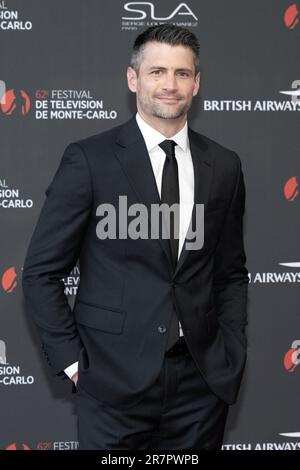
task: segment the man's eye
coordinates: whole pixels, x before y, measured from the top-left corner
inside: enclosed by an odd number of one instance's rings
[[[188,77],[188,73],[186,72],[179,72],[179,75],[183,77]]]
[[[155,70],[151,72],[153,73],[151,74],[158,75],[161,73],[161,70]]]

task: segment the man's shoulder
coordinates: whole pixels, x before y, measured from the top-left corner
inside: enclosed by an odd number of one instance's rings
[[[194,129],[190,128],[190,135],[195,142],[197,142],[204,152],[208,152],[209,155],[211,155],[215,162],[218,163],[228,165],[232,165],[235,167],[240,164],[240,159],[238,155],[235,150],[229,148],[207,136],[194,130]]]
[[[125,124],[121,124],[108,129],[96,134],[93,134],[82,139],[73,142],[69,145],[76,145],[80,147],[84,151],[88,153],[93,150],[97,149],[102,148],[108,145],[110,146],[116,139],[119,132],[124,125]]]

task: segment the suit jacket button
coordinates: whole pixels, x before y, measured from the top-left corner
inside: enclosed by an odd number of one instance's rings
[[[158,328],[159,333],[163,334],[166,333],[167,329],[164,325],[160,325]]]

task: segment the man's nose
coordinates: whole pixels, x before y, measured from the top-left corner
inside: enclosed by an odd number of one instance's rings
[[[170,90],[176,90],[177,88],[177,82],[176,77],[174,73],[169,73],[165,74],[163,85],[163,89]]]

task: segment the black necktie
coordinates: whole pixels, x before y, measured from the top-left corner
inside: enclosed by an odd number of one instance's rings
[[[159,144],[159,145],[165,153],[166,157],[163,169],[161,193],[161,202],[169,205],[170,206],[175,203],[179,204],[179,192],[178,169],[175,153],[175,147],[177,144],[172,140],[166,140]],[[175,270],[178,256],[179,233],[174,233],[175,223],[175,216],[178,220],[178,231],[179,229],[179,210],[174,212],[174,219],[171,215],[169,221],[170,239],[170,244],[172,255],[173,266]],[[168,340],[167,345],[167,351],[179,338],[179,325],[174,304],[170,323]]]

